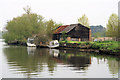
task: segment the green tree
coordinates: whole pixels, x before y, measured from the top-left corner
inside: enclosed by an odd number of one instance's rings
[[[44,27],[43,29],[44,25],[43,27],[44,19],[42,16],[38,15],[35,13],[30,13],[29,9],[30,10],[28,7],[29,10],[25,10],[27,11],[26,14],[24,14],[21,16],[14,18],[13,19],[13,20],[7,22],[6,29],[9,31],[3,35],[3,39],[4,38],[6,42],[17,41],[15,40],[20,41],[26,40],[28,37],[31,37],[39,33],[41,32],[39,31],[43,31]]]
[[[3,35],[3,37],[7,43],[10,42],[10,43],[14,41],[20,41],[20,42],[25,40],[26,41],[28,37],[32,37],[37,38],[36,41],[37,44],[42,41],[43,42],[44,42],[48,41],[52,39],[52,34],[53,30],[54,30],[61,24],[58,24],[54,21],[51,19],[48,21],[45,20],[43,16],[42,18],[42,16],[35,13],[33,13],[31,12],[31,8],[29,8],[28,6],[25,8],[24,9],[26,13],[21,16],[14,18],[13,19],[13,20],[7,22],[6,29],[9,31]]]
[[[114,37],[117,39],[118,39],[118,35],[119,31],[118,26],[118,15],[113,13],[109,18],[107,26],[107,28],[106,32],[107,36]]]
[[[29,14],[31,13],[31,9],[28,5],[26,8],[23,8],[26,13]]]
[[[50,39],[52,39],[52,36],[53,32],[57,27],[61,25],[62,24],[57,24],[56,22],[51,19],[48,21],[46,21],[46,31],[49,38]]]
[[[97,38],[100,37],[101,37],[101,33],[99,32],[95,32],[97,33],[93,33],[93,37]]]
[[[85,26],[89,27],[89,21],[86,15],[84,14],[85,15],[81,15],[83,16],[79,18],[78,21],[79,23]]]
[[[41,42],[44,44],[46,42],[50,42],[48,41],[52,40],[53,31],[57,28],[56,27],[60,26],[60,24],[58,24],[54,21],[51,19],[48,21],[43,21],[39,24],[44,27],[40,27],[43,29],[40,29],[38,34],[37,34],[35,39],[35,43],[38,44]],[[43,23],[42,24],[42,22],[43,22]]]
[[[68,36],[65,31],[61,33],[63,34],[61,36],[63,39],[63,41],[66,40],[66,39]]]

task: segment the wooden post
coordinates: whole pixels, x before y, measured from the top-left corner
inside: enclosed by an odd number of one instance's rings
[[[40,42],[40,46],[42,43],[43,42]]]
[[[71,41],[71,37],[67,37],[67,40],[70,41]]]
[[[91,56],[90,58],[90,65],[91,63]]]
[[[91,41],[91,29],[89,29],[89,41]]]
[[[79,43],[81,41],[80,37],[79,39]]]

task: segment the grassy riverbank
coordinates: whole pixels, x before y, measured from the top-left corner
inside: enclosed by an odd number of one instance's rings
[[[89,45],[89,49],[97,49],[101,52],[112,53],[119,53],[120,51],[120,47],[119,46],[120,42],[116,41],[102,41],[90,42],[80,41],[82,42],[74,41],[60,41],[61,44],[65,44],[63,43],[74,45],[76,44],[76,47],[80,47],[81,48],[80,46],[86,46],[87,49]]]

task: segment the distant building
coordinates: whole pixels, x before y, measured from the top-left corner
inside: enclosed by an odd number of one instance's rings
[[[92,41],[111,41],[115,39],[112,37],[100,37],[96,38],[92,37],[92,39],[91,37]]]
[[[69,25],[66,25],[60,26],[54,31],[53,36],[53,40],[60,40],[58,41],[62,40],[62,33],[65,32],[65,33],[68,37],[67,38],[68,40],[77,41],[91,41],[91,29],[87,27],[80,24],[73,24]]]

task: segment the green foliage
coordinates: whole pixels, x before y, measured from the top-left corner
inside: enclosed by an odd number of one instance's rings
[[[0,39],[2,39],[2,34],[3,34],[1,30],[0,32]]]
[[[100,32],[95,32],[97,33],[93,33],[93,37],[97,38],[102,36]]]
[[[78,22],[83,25],[89,27],[89,21],[86,15],[84,15],[86,14],[82,15],[82,17],[78,19]]]
[[[28,5],[26,8],[23,8],[26,13],[29,14],[31,13],[31,9]]]
[[[41,41],[44,45],[44,43],[49,41],[49,38],[45,32],[42,32],[38,34],[37,35],[35,39],[35,43],[36,45],[40,43]]]
[[[96,42],[92,43],[92,46],[90,47],[95,48],[102,50],[105,49],[110,51],[113,52],[119,52],[120,50],[120,48],[118,44],[120,43],[120,42],[114,41],[106,41],[102,42]]]
[[[77,41],[66,41],[68,42],[64,41],[60,41],[60,43],[76,43],[83,46],[84,45],[90,45],[92,47],[90,48],[102,50],[107,50],[111,52],[120,52],[120,47],[119,46],[120,42],[116,41],[104,41],[92,42],[80,41],[81,42]]]
[[[3,35],[3,39],[4,38],[6,42],[11,42],[17,40],[15,41],[20,41],[27,40],[28,37],[36,37],[37,35],[37,40],[35,41],[39,41],[36,43],[39,43],[42,39],[44,43],[46,40],[47,39],[48,40],[52,38],[52,32],[55,28],[59,26],[59,24],[55,23],[52,19],[48,21],[45,20],[43,16],[42,18],[42,16],[35,13],[31,13],[31,9],[28,7],[26,8],[24,8],[24,9],[26,13],[27,14],[24,14],[21,16],[14,18],[10,21],[7,22],[6,29],[9,31]]]
[[[107,36],[114,37],[118,38],[118,32],[119,34],[118,27],[118,15],[116,14],[112,14],[109,18],[107,26],[107,33],[106,31]],[[113,35],[113,33],[114,33],[114,34]]]
[[[54,30],[59,26],[61,25],[59,24],[58,24],[54,21],[51,19],[48,21],[46,21],[46,31],[49,38],[50,39],[52,39],[52,35]]]
[[[65,31],[61,33],[63,34],[61,36],[63,39],[63,41],[66,40],[67,36]]]
[[[29,37],[33,36],[33,35],[38,33],[42,26],[41,27],[38,21],[40,21],[40,16],[36,14],[30,13],[32,14],[27,15],[29,14],[24,14],[20,17],[15,18],[12,20],[8,22],[6,27],[8,31],[7,33],[3,35],[3,38],[7,41],[5,42],[17,40],[20,41],[28,38]]]

